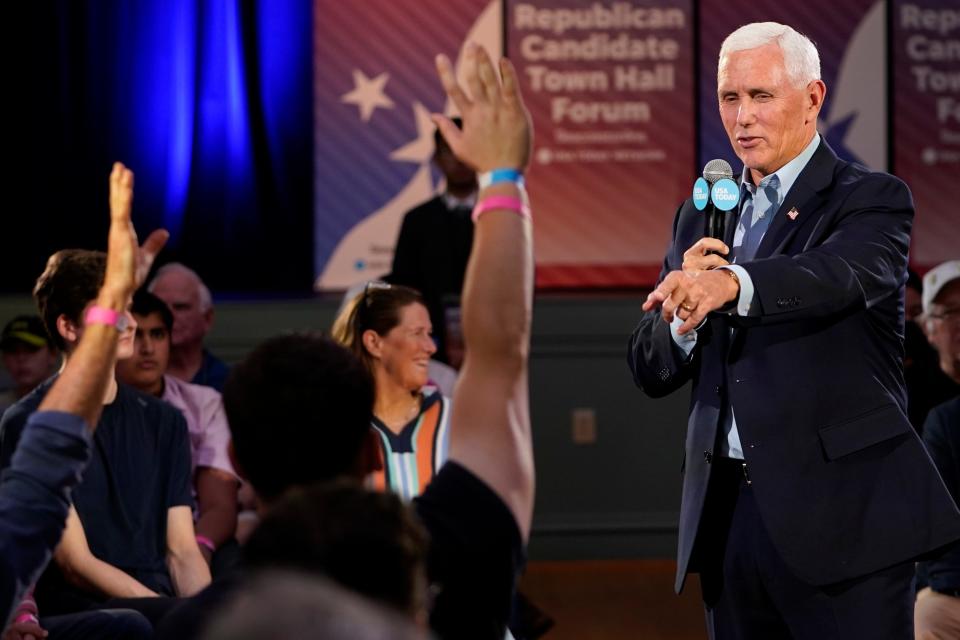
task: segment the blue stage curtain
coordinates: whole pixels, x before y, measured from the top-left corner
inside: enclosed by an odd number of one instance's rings
[[[27,291],[51,252],[64,247],[103,248],[106,228],[106,179],[113,159],[125,161],[136,172],[135,221],[141,233],[162,225],[173,235],[164,259],[178,259],[196,268],[215,290],[236,292],[309,291],[312,279],[312,4],[310,0],[229,1],[221,0],[62,0],[6,9],[3,67],[7,81],[7,171],[2,235],[0,288],[8,292]]]

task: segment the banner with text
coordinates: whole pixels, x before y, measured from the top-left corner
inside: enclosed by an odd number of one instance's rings
[[[458,65],[466,42],[477,42],[497,57],[502,50],[502,5],[500,0],[419,0],[415,2],[314,0],[314,67],[315,206],[314,257],[317,289],[345,289],[389,272],[396,239],[404,213],[434,196],[440,187],[440,175],[432,164],[435,128],[429,117],[432,112],[451,112],[435,71],[435,54],[444,52]]]
[[[960,201],[960,11],[955,0],[912,0],[894,2],[892,14],[893,41],[894,127],[894,170],[911,188],[916,205],[911,260],[922,268],[931,267],[945,260],[960,258],[960,226],[958,212]]]
[[[589,287],[649,285],[655,281],[670,235],[673,215],[679,203],[690,195],[694,178],[694,131],[692,6],[690,0],[588,2],[573,0],[506,0],[507,54],[516,66],[536,130],[534,154],[527,179],[534,215],[538,287]]]

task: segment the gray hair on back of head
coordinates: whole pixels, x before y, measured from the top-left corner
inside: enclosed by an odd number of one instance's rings
[[[790,83],[797,87],[803,87],[810,82],[821,78],[820,59],[817,48],[810,39],[789,26],[774,22],[758,22],[742,26],[727,36],[721,47],[719,58],[722,62],[724,57],[734,52],[756,48],[771,44],[777,44],[783,53],[784,63]]]

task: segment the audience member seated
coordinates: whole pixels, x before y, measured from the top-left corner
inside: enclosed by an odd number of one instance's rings
[[[921,369],[914,375],[910,399],[916,406],[911,412],[911,417],[925,421],[927,412],[933,407],[960,395],[960,260],[952,260],[939,265],[924,275],[922,299],[923,312],[920,321],[927,338],[936,353],[937,366],[928,366]]]
[[[103,398],[110,386],[120,332],[114,324],[127,305],[132,293],[143,280],[155,256],[167,239],[166,231],[153,232],[139,251],[130,218],[133,174],[117,162],[110,176],[110,199],[111,221],[104,281],[96,295],[84,332],[58,379],[52,385],[36,411],[30,414],[14,455],[0,485],[0,620],[5,628],[5,640],[32,639],[152,639],[154,629],[142,614],[128,610],[106,610],[39,618],[39,609],[28,589],[46,565],[62,534],[70,505],[70,496],[90,458],[94,431],[98,423]],[[40,331],[29,331],[22,339],[46,334],[41,325]]]
[[[195,528],[200,548],[215,577],[230,569],[237,560],[238,550],[235,539],[237,521],[239,480],[229,460],[228,445],[230,437],[220,393],[209,387],[188,383],[165,373],[169,364],[170,338],[173,322],[172,312],[163,301],[144,289],[134,295],[131,311],[137,324],[133,355],[117,363],[117,376],[119,381],[167,402],[180,410],[186,420],[190,442],[194,496],[196,500]]]
[[[915,634],[917,640],[939,640],[949,638],[960,638],[960,542],[956,542],[923,562],[918,563],[917,574],[918,593],[915,608]],[[955,501],[960,501],[960,397],[934,408],[929,414],[923,432],[924,443]]]
[[[373,487],[381,490],[388,488],[409,500],[420,494],[446,460],[449,441],[450,401],[434,388],[427,387],[429,362],[436,349],[431,336],[431,320],[420,293],[407,287],[372,281],[343,309],[333,325],[332,337],[349,349],[363,362],[374,380],[376,399],[371,423],[378,436],[384,468],[372,475]]]
[[[497,196],[480,218],[464,290],[463,317],[467,349],[451,417],[449,460],[412,506],[430,536],[426,575],[436,596],[430,614],[430,625],[440,638],[503,640],[532,517],[534,477],[527,388],[527,359],[533,284],[532,231],[527,211],[517,205],[524,194],[515,182],[493,184],[482,191],[480,198]],[[364,365],[344,347],[318,336],[292,335],[265,341],[234,369],[223,393],[238,471],[250,481],[267,513],[289,489],[340,477],[362,480],[379,462],[377,435],[368,427],[374,403],[374,384]],[[508,167],[521,170],[527,166],[530,146],[530,118],[519,96],[515,71],[506,60],[501,61],[502,88],[487,53],[470,44],[464,54],[468,83],[482,89],[470,101],[458,86],[448,59],[438,56],[438,67],[445,89],[463,115],[463,132],[446,118],[435,118],[458,157],[483,171]],[[194,638],[238,581],[216,583],[169,615],[160,630],[161,638]]]
[[[257,576],[250,584],[239,591],[213,623],[203,640],[262,640],[316,638],[327,640],[428,640],[428,635],[399,616],[318,577],[286,572],[273,571]]]
[[[477,195],[477,175],[474,169],[456,157],[438,129],[434,134],[435,146],[433,162],[445,177],[445,191],[408,212],[404,217],[396,243],[391,274],[386,278],[391,283],[410,287],[422,293],[429,312],[438,349],[437,359],[459,369],[463,356],[462,336],[459,331],[459,318],[456,299],[461,293],[474,232],[471,214]],[[463,122],[458,118],[452,121],[459,127]]]
[[[155,622],[171,606],[169,601],[131,599],[193,594],[210,582],[210,573],[196,542],[192,518],[191,471],[189,440],[185,420],[178,410],[161,401],[119,383],[112,375],[101,399],[103,410],[97,425],[92,459],[75,491],[66,526],[52,563],[37,584],[36,597],[41,609],[49,614],[69,613],[94,608],[126,606],[139,609]],[[64,250],[52,255],[33,292],[47,331],[69,361],[87,327],[88,309],[94,303],[104,277],[106,255],[86,250]],[[39,406],[53,383],[51,379],[5,412],[0,429],[0,468],[7,468],[29,415]],[[117,352],[118,360],[132,356],[135,324],[128,311],[116,325],[121,331]]]
[[[0,349],[3,365],[13,380],[14,387],[8,391],[0,392],[0,415],[9,407],[54,373],[59,359],[59,353],[53,346],[40,318],[36,316],[25,315],[16,317],[4,327],[0,341]]]
[[[180,263],[169,263],[160,268],[148,286],[148,290],[166,303],[173,313],[174,321],[170,362],[168,374],[191,383],[211,387],[221,392],[229,371],[228,366],[204,347],[205,337],[213,327],[214,311],[211,293],[195,271]]]
[[[413,513],[397,495],[387,492],[371,492],[355,482],[341,480],[292,490],[269,511],[244,548],[245,567],[251,571],[278,568],[305,571],[323,576],[403,614],[425,628],[429,614],[426,570],[427,534]]]

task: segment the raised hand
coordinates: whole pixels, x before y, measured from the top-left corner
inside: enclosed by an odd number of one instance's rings
[[[480,173],[499,168],[512,168],[523,171],[529,162],[532,140],[532,128],[530,116],[522,100],[514,67],[506,58],[500,59],[501,84],[488,53],[476,44],[469,43],[465,52],[466,78],[469,95],[458,85],[451,63],[446,56],[437,55],[436,66],[444,89],[459,111],[463,121],[463,130],[459,129],[449,118],[436,114],[431,116],[456,156]]]
[[[138,247],[137,238],[131,219],[134,178],[133,172],[128,169],[120,162],[115,162],[109,179],[110,189],[109,199],[111,220],[108,238],[108,252],[105,280],[101,290],[120,300],[128,300],[145,279],[156,256],[170,236],[166,230],[157,230],[150,234],[142,247]]]

